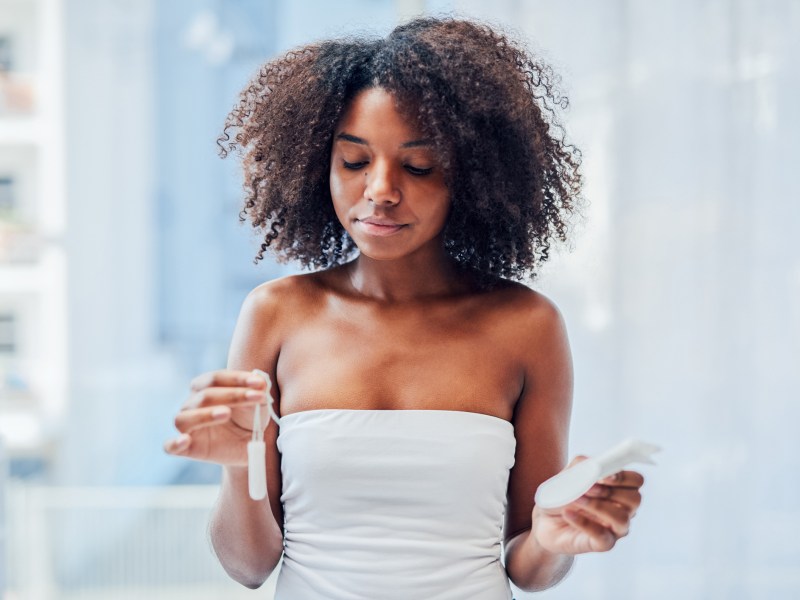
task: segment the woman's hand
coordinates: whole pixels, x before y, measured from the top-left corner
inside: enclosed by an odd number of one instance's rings
[[[618,539],[628,534],[630,522],[641,502],[640,489],[644,482],[642,475],[634,471],[623,471],[599,481],[580,498],[565,506],[555,509],[544,509],[534,506],[532,517],[532,535],[540,546],[551,553],[573,555],[582,553],[607,551],[614,547]],[[580,456],[574,459],[567,468],[587,458]]]
[[[249,371],[223,369],[201,374],[191,382],[191,394],[175,418],[175,425],[181,435],[165,443],[164,448],[167,453],[229,466],[247,466],[247,442],[251,439],[254,405],[267,403],[265,379]]]

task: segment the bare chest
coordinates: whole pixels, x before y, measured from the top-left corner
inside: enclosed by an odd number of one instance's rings
[[[426,311],[405,312],[397,311],[384,314],[329,311],[299,324],[285,340],[278,360],[278,377],[281,394],[281,414],[322,408],[462,410],[489,414],[509,420],[523,383],[513,344],[487,319],[469,313]]]

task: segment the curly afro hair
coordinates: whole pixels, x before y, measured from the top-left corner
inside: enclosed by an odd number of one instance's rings
[[[369,87],[382,87],[396,98],[400,110],[428,137],[443,167],[452,205],[445,229],[445,248],[458,263],[485,275],[518,279],[535,276],[538,265],[547,259],[553,242],[566,240],[569,219],[581,202],[580,152],[566,141],[555,111],[568,105],[555,87],[557,80],[550,67],[531,57],[525,49],[489,26],[467,20],[420,18],[397,27],[384,39],[336,39],[306,46],[266,63],[242,92],[217,141],[222,158],[236,150],[242,158],[246,199],[238,218],[265,233],[255,263],[270,249],[282,260],[297,260],[306,268],[326,268],[347,262],[357,249],[334,213],[329,187],[330,157],[335,127],[355,94]]]

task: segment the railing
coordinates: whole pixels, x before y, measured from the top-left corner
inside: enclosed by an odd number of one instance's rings
[[[271,599],[274,593],[274,576],[256,593],[232,581],[223,570],[214,555],[207,537],[207,518],[217,493],[215,486],[127,487],[64,487],[34,486],[10,482],[7,489],[6,506],[7,540],[5,574],[6,592],[4,600],[46,600],[143,599],[152,600]]]

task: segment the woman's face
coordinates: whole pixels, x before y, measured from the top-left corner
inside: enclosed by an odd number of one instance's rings
[[[443,172],[431,143],[396,110],[394,97],[381,88],[370,88],[359,93],[347,108],[334,133],[330,170],[330,189],[335,211],[341,223],[353,239],[363,255],[378,260],[391,260],[426,251],[441,252],[443,245],[443,230],[450,205],[450,199]]]

